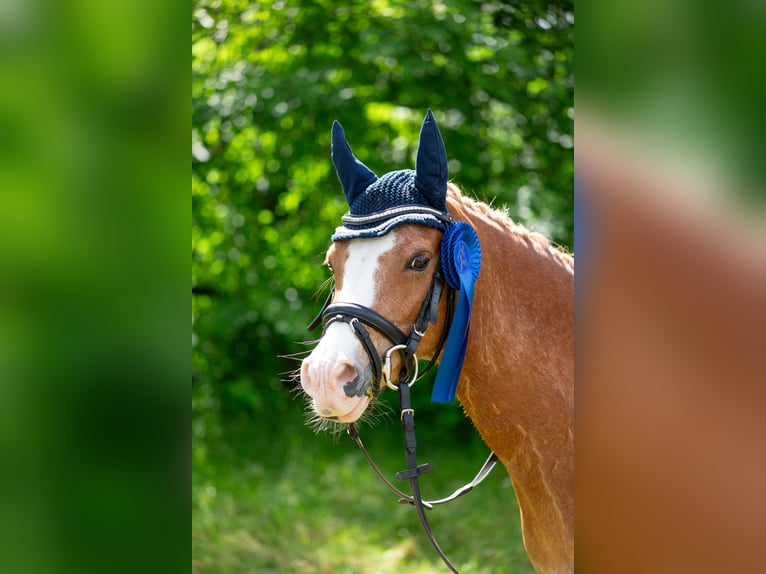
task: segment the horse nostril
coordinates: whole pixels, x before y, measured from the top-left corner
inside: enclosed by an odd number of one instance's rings
[[[348,398],[364,396],[365,384],[361,381],[358,373],[355,367],[351,363],[343,361],[345,362],[339,363],[340,369],[336,381],[337,383],[342,385],[344,393]]]
[[[357,372],[355,368],[352,364],[348,363],[343,363],[340,371],[337,377],[338,383],[345,383],[353,380],[357,378]]]

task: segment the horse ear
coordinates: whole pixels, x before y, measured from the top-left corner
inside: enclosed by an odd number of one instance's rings
[[[332,127],[332,149],[331,154],[333,163],[340,181],[348,203],[350,207],[358,195],[378,179],[375,174],[354,156],[346,140],[345,135],[340,123],[336,119]]]
[[[423,192],[434,207],[441,209],[446,209],[446,195],[448,175],[447,157],[443,141],[434,117],[429,107],[421,128],[416,161],[416,171],[415,184],[418,189]]]

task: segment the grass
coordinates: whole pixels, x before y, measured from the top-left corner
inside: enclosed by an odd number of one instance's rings
[[[192,561],[194,573],[231,573],[384,574],[393,573],[431,574],[448,572],[423,533],[414,508],[396,503],[396,498],[376,478],[351,439],[345,436],[315,435],[303,425],[300,413],[286,413],[280,426],[256,422],[227,428],[215,445],[196,446],[193,455],[192,506]],[[429,522],[442,548],[463,574],[533,573],[522,546],[518,510],[509,477],[500,465],[477,489],[459,500],[429,512]],[[459,444],[439,444],[439,437],[419,436],[419,462],[432,462],[435,470],[421,478],[424,497],[442,497],[472,478],[489,452],[476,436],[461,440]],[[380,466],[391,475],[405,466],[398,423],[391,421],[373,429],[361,429],[363,440]],[[407,492],[408,485],[398,485]]]

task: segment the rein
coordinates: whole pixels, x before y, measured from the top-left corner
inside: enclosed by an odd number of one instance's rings
[[[457,574],[458,570],[449,560],[441,548],[432,532],[425,513],[426,509],[430,510],[435,506],[448,503],[466,494],[483,481],[499,460],[492,451],[474,479],[445,498],[429,501],[423,500],[419,483],[419,476],[433,469],[431,463],[417,464],[414,412],[410,396],[410,387],[419,379],[416,351],[429,323],[437,324],[439,301],[446,287],[447,297],[447,319],[439,340],[436,351],[420,377],[432,368],[442,351],[453,321],[455,298],[455,290],[445,282],[441,269],[437,269],[428,292],[409,337],[385,317],[366,307],[351,303],[333,303],[334,289],[329,295],[317,317],[309,324],[309,330],[316,328],[321,322],[325,328],[338,320],[351,326],[366,352],[373,372],[371,385],[366,389],[343,389],[361,396],[367,394],[371,398],[383,389],[382,381],[390,388],[398,392],[400,401],[400,416],[404,437],[406,469],[395,474],[396,480],[409,480],[412,494],[408,495],[394,486],[377,466],[364,446],[354,423],[348,425],[348,434],[355,441],[371,468],[390,490],[399,497],[399,503],[415,505],[422,526],[431,544],[451,571]],[[375,348],[365,325],[377,330],[393,343],[386,353],[383,363]],[[391,381],[391,354],[395,351],[401,351],[405,359],[397,382]]]
[[[358,446],[368,463],[375,473],[392,492],[400,497],[398,503],[415,505],[423,529],[430,542],[443,561],[452,572],[459,574],[457,569],[448,558],[439,545],[430,527],[425,510],[432,510],[434,506],[449,503],[469,492],[486,478],[497,463],[498,459],[495,453],[491,452],[489,456],[476,475],[470,482],[454,491],[451,495],[441,499],[428,501],[423,500],[419,483],[419,476],[432,470],[431,463],[417,464],[414,412],[410,398],[410,387],[413,382],[399,382],[398,387],[400,402],[400,416],[404,435],[405,457],[407,468],[394,474],[397,480],[409,480],[411,488],[412,495],[408,495],[397,488],[388,480],[372,459],[362,442],[357,429],[353,423],[349,424],[348,433]]]

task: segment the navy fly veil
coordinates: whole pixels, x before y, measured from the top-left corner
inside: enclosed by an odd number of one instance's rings
[[[469,224],[453,222],[449,213],[446,200],[448,172],[446,151],[435,118],[429,108],[421,128],[415,170],[397,170],[378,177],[353,155],[340,124],[335,120],[332,129],[332,158],[350,209],[342,218],[342,223],[331,237],[333,241],[383,236],[396,227],[406,223],[431,227],[445,232],[442,244],[442,268],[447,281],[453,289],[459,290],[458,303],[431,398],[435,402],[448,402],[453,400],[468,341],[474,284],[480,271],[481,253],[478,236]]]

